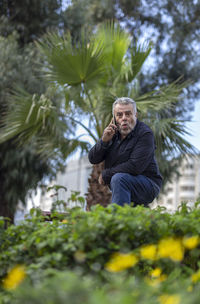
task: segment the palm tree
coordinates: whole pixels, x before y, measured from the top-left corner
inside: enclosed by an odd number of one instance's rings
[[[171,154],[191,152],[192,146],[183,138],[186,133],[185,124],[172,115],[177,103],[181,99],[183,88],[187,85],[178,81],[167,86],[141,96],[139,92],[139,84],[138,75],[152,48],[151,42],[141,45],[134,42],[129,34],[117,24],[110,22],[102,25],[89,35],[83,31],[79,42],[73,41],[69,33],[63,36],[53,33],[47,34],[42,41],[37,42],[37,46],[46,57],[47,64],[43,69],[43,73],[55,94],[59,94],[60,102],[56,105],[52,94],[39,96],[31,96],[21,91],[11,98],[15,100],[14,109],[10,110],[5,117],[3,131],[0,137],[0,142],[16,136],[20,142],[28,142],[34,135],[38,148],[38,152],[43,155],[47,153],[62,152],[65,157],[79,147],[88,150],[88,142],[76,137],[74,132],[78,126],[82,127],[90,138],[95,142],[102,136],[103,131],[110,121],[112,117],[111,111],[113,102],[117,97],[126,96],[133,98],[136,102],[140,118],[144,121],[153,129],[157,144],[157,154],[162,172],[163,162]],[[97,184],[98,173],[102,168],[102,164],[94,167],[89,183],[89,193],[87,197],[89,207],[94,204],[101,203],[105,206],[109,203],[110,193],[105,187]],[[164,166],[165,172],[169,176],[169,171]]]

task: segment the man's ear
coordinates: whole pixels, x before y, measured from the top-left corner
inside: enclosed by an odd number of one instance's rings
[[[138,114],[137,111],[135,115],[137,118]]]

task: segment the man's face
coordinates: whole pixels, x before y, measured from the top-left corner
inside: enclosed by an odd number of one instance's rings
[[[122,137],[123,138],[124,138],[132,131],[136,124],[137,118],[137,113],[134,112],[134,109],[132,104],[126,104],[128,105],[122,104],[117,104],[114,109],[114,114],[118,128],[119,131]]]

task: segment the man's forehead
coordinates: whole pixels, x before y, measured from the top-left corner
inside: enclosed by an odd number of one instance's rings
[[[114,109],[116,113],[117,112],[124,112],[129,111],[134,112],[133,105],[129,104],[117,104]]]

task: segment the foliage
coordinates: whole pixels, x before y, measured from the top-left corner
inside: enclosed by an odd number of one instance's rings
[[[152,210],[139,206],[135,208],[128,206],[123,208],[116,205],[112,205],[106,208],[98,206],[90,212],[83,212],[78,208],[70,209],[66,209],[66,213],[57,215],[58,219],[53,219],[52,222],[46,222],[44,217],[38,209],[31,211],[31,218],[29,218],[17,226],[10,225],[4,232],[2,236],[0,262],[1,276],[3,276],[12,265],[19,264],[24,264],[34,269],[44,269],[51,266],[60,269],[72,269],[79,267],[85,273],[90,273],[104,276],[104,267],[114,252],[128,253],[134,251],[136,255],[139,254],[139,248],[144,245],[159,244],[160,240],[176,237],[177,239],[187,237],[199,235],[200,231],[199,221],[198,221],[200,209],[196,209],[190,212],[184,208],[172,215],[163,212],[162,209]],[[197,241],[194,251],[185,250],[180,264],[172,260],[166,265],[166,259],[157,259],[154,261],[143,261],[139,263],[135,269],[132,269],[133,273],[145,273],[147,266],[155,266],[162,265],[167,273],[171,271],[175,264],[183,273],[187,273],[187,267],[194,271],[197,269],[200,252]]]
[[[55,215],[51,222],[47,221],[39,209],[32,209],[30,217],[17,226],[11,225],[4,231],[3,226],[3,219],[1,219],[0,250],[0,275],[2,280],[1,295],[5,303],[9,303],[9,298],[17,303],[22,300],[26,303],[49,303],[50,299],[54,303],[65,303],[68,298],[74,303],[78,303],[82,296],[89,303],[99,303],[100,300],[105,299],[105,303],[111,303],[111,298],[116,297],[116,302],[124,299],[122,303],[152,303],[166,303],[158,301],[158,297],[178,295],[183,303],[195,303],[200,296],[197,292],[199,284],[200,230],[199,219],[200,211],[198,201],[195,209],[190,211],[184,206],[174,214],[168,214],[161,208],[153,210],[139,206],[133,208],[129,206],[122,207],[115,205],[104,208],[100,206],[93,207],[92,212],[84,212],[80,209],[66,209],[66,213]],[[191,300],[190,290],[194,290],[195,297]]]
[[[1,203],[0,208],[0,215],[7,216],[13,219],[14,213],[19,200],[25,204],[29,189],[36,189],[38,184],[43,178],[47,176],[51,177],[55,175],[56,168],[60,167],[60,159],[55,160],[53,164],[50,159],[43,159],[39,158],[36,152],[34,144],[34,137],[28,145],[20,147],[16,144],[16,135],[13,139],[1,144],[0,155],[1,168],[0,169],[0,182],[1,186],[0,193],[0,199]],[[0,46],[1,50],[0,57],[0,76],[1,80],[0,87],[0,126],[2,131],[3,118],[7,109],[10,108],[16,120],[17,114],[13,108],[13,102],[9,98],[9,93],[17,86],[27,90],[31,94],[35,92],[41,93],[45,88],[45,83],[37,78],[38,74],[38,67],[42,59],[37,50],[31,45],[27,46],[22,52],[17,42],[18,37],[15,32],[7,37],[0,36]]]
[[[39,0],[22,0],[19,2],[14,1],[0,0],[0,15],[1,19],[7,19],[8,24],[2,28],[2,33],[4,37],[8,35],[15,30],[19,33],[18,40],[21,47],[41,36],[45,33],[47,29],[58,27],[61,20],[61,7],[62,1],[58,0],[48,0],[44,2]]]
[[[115,303],[120,304],[122,303],[127,304],[131,303],[136,304],[166,304],[170,303],[175,304],[193,304],[198,303],[200,295],[198,288],[199,288],[199,283],[193,288],[192,292],[186,291],[191,281],[182,279],[177,282],[177,277],[174,273],[174,277],[169,279],[167,282],[154,285],[148,278],[144,279],[133,277],[126,279],[121,275],[110,277],[109,283],[105,284],[104,286],[100,285],[98,281],[89,276],[82,277],[79,273],[65,272],[59,272],[50,268],[46,273],[52,277],[48,278],[44,278],[40,283],[36,283],[34,287],[27,281],[22,284],[18,289],[9,295],[10,299],[13,304],[21,303],[38,304],[47,304],[52,303],[63,304],[69,302],[73,304],[81,303],[96,304],[103,303],[108,304]]]
[[[57,213],[61,212],[61,213],[65,211],[66,207],[67,208],[73,207],[71,208],[80,207],[85,208],[85,200],[83,196],[81,196],[79,191],[75,191],[71,190],[71,194],[67,201],[61,200],[59,200],[59,190],[61,189],[65,191],[67,191],[67,188],[63,186],[58,185],[54,185],[47,188],[47,192],[51,190],[52,190],[56,191],[50,196],[56,198],[56,199],[52,204],[51,209],[51,213],[54,218],[54,215],[57,216]]]

